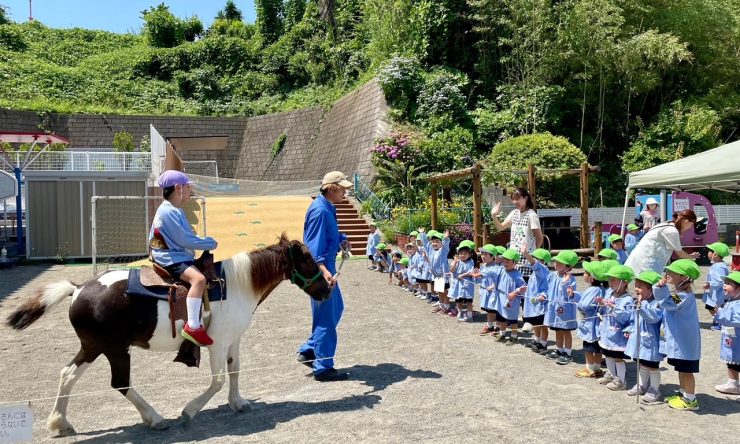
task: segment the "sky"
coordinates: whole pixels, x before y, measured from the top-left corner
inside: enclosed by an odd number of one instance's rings
[[[226,0],[32,0],[33,17],[48,27],[57,28],[70,28],[75,27],[105,30],[118,33],[139,32],[143,25],[141,11],[164,2],[176,16],[184,18],[196,15],[200,18],[206,28],[211,24],[218,11],[224,7]],[[29,7],[29,0],[0,0],[0,4],[8,9],[11,20],[18,22],[28,21]],[[255,21],[254,0],[235,0],[236,5],[242,12],[244,20],[251,23]]]

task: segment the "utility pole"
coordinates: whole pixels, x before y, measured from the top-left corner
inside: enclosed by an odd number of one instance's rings
[[[32,0],[29,0],[29,21],[33,21],[32,8]]]

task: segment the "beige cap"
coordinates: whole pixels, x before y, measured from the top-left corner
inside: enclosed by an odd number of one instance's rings
[[[339,171],[332,171],[325,175],[322,181],[321,189],[323,189],[328,185],[333,184],[337,184],[345,188],[351,188],[353,185],[348,179],[346,175]]]

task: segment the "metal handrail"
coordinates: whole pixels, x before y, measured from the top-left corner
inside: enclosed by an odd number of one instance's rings
[[[354,188],[354,195],[360,203],[369,202],[370,204],[370,209],[372,217],[376,220],[388,220],[391,216],[391,208],[376,196],[365,183],[360,179],[359,175],[355,173],[353,176]]]
[[[10,162],[26,171],[124,171],[147,172],[151,171],[151,155],[147,152],[112,152],[62,151],[48,151],[40,153],[36,159],[31,163],[23,166],[22,162],[27,153],[19,151],[7,151],[7,158]],[[0,167],[8,171],[7,166],[3,163]]]

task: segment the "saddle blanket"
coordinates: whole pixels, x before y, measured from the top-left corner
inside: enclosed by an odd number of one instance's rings
[[[170,290],[170,287],[163,281],[161,285],[147,286],[141,282],[141,269],[130,269],[126,293],[131,296],[146,297],[150,297],[167,301]],[[209,281],[207,284],[207,289],[209,301],[220,301],[226,299],[226,284],[221,261],[214,263],[216,275],[221,279],[220,283],[216,281]],[[179,281],[174,282],[179,286],[185,286]]]

